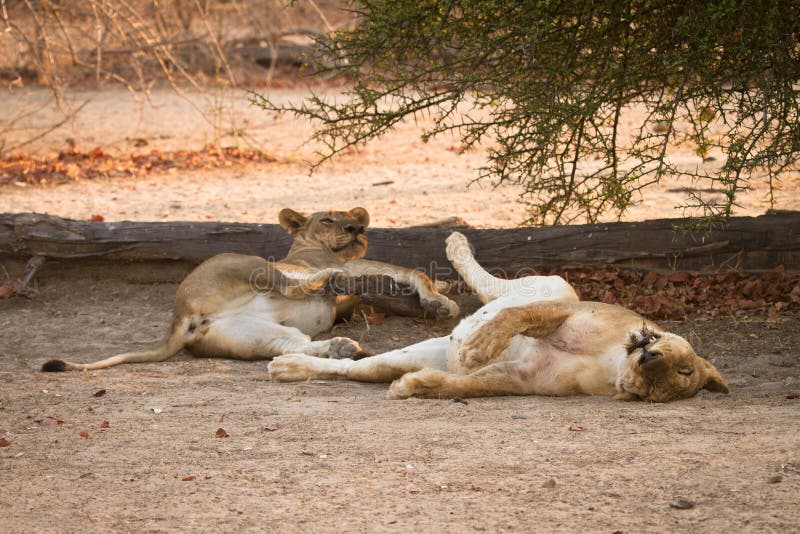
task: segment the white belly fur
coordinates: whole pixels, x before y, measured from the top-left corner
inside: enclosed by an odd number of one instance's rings
[[[305,334],[312,337],[331,329],[335,319],[335,301],[329,298],[308,296],[304,299],[289,299],[279,294],[269,293],[258,293],[253,296],[249,295],[245,298],[235,300],[224,310],[211,317],[212,322],[216,319],[237,319],[246,323],[267,322],[296,328]]]
[[[574,376],[585,372],[607,377],[607,380],[600,380],[603,384],[602,388],[613,387],[617,371],[626,357],[624,349],[620,350],[616,348],[593,356],[578,356],[574,353],[561,350],[560,346],[582,346],[582,342],[574,343],[566,339],[543,340],[519,335],[513,338],[508,348],[493,362],[512,361],[524,361],[531,374],[532,385],[539,394],[553,394],[558,392],[549,390],[558,382],[557,376]],[[545,298],[540,293],[531,295],[512,294],[495,299],[482,307],[469,317],[462,320],[453,332],[447,352],[449,371],[458,374],[471,372],[461,366],[458,356],[458,352],[461,345],[469,335],[495,316],[502,309],[548,300],[558,300]],[[591,331],[597,327],[582,317],[575,319],[574,324],[568,325],[566,332],[569,337],[575,336],[580,340],[591,339]]]

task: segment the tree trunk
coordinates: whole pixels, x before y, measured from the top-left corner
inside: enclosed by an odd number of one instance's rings
[[[800,212],[782,212],[758,217],[737,217],[714,225],[713,229],[683,233],[674,229],[687,221],[668,219],[639,222],[510,229],[459,229],[470,241],[478,261],[491,272],[511,277],[537,269],[579,265],[613,265],[652,270],[671,270],[714,271],[725,267],[762,272],[782,263],[788,269],[800,269]],[[285,257],[291,240],[279,225],[208,222],[176,222],[154,223],[126,222],[104,223],[76,221],[38,214],[0,214],[0,258],[22,261],[34,256],[65,261],[92,259],[115,262],[163,262],[181,261],[196,264],[213,255],[224,252],[235,252],[277,259]],[[447,228],[368,229],[369,244],[367,258],[425,270],[436,279],[452,279],[455,275],[445,255],[445,238],[453,231]]]

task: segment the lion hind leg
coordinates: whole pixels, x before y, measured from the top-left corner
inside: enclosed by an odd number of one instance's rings
[[[558,276],[527,276],[519,278],[506,279],[495,277],[483,268],[475,259],[467,239],[464,235],[458,232],[453,232],[447,239],[446,255],[469,288],[475,292],[481,301],[485,304],[501,297],[513,294],[524,298],[529,302],[556,300],[578,301],[579,297],[572,286],[562,278]]]
[[[317,347],[310,337],[297,328],[281,325],[267,318],[244,314],[237,314],[213,319],[210,323],[204,336],[190,347],[193,355],[205,357],[228,358],[251,361],[270,359],[284,353],[316,351]]]
[[[507,289],[505,281],[493,276],[480,265],[475,259],[467,239],[461,232],[453,232],[446,240],[446,256],[471,290],[475,292],[483,303],[487,303],[505,294]]]

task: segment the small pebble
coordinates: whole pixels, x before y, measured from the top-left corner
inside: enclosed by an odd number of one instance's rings
[[[670,503],[670,507],[678,509],[689,509],[694,508],[695,502],[691,500],[687,499],[679,499]]]

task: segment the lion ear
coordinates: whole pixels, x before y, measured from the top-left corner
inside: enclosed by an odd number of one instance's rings
[[[364,227],[368,226],[370,221],[370,217],[366,209],[361,207],[357,207],[350,210],[348,214],[360,222]]]
[[[703,360],[705,369],[704,368],[705,380],[703,388],[713,392],[716,392],[728,394],[730,392],[728,383],[720,374],[712,364],[706,360]]]
[[[279,214],[279,223],[288,231],[290,235],[294,235],[307,221],[308,217],[300,213],[288,208],[284,208]]]

